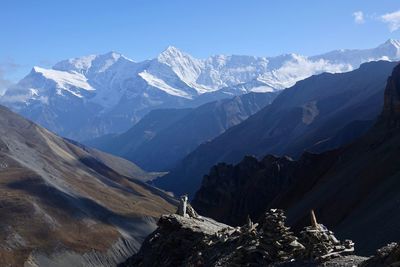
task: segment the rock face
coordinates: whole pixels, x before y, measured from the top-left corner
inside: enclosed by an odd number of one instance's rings
[[[241,225],[245,222],[248,215],[254,220],[258,220],[263,214],[266,207],[283,192],[289,189],[298,178],[311,179],[315,176],[319,175],[334,162],[334,158],[330,157],[320,157],[314,154],[306,153],[297,161],[287,157],[277,157],[269,155],[259,161],[255,157],[247,156],[238,165],[233,165],[221,163],[213,167],[208,175],[204,176],[201,188],[196,194],[192,204],[199,213],[213,218],[219,221],[232,225]],[[314,172],[312,177],[309,173]]]
[[[260,216],[265,209],[272,207],[287,209],[288,223],[296,229],[300,229],[307,220],[307,210],[315,209],[321,220],[337,233],[339,237],[348,237],[356,242],[360,253],[365,255],[372,253],[375,249],[400,238],[398,229],[400,218],[400,208],[397,204],[400,198],[399,190],[395,189],[400,187],[400,160],[398,156],[400,139],[399,115],[400,66],[397,66],[387,81],[385,92],[384,108],[375,125],[361,138],[349,145],[320,155],[306,153],[297,161],[292,162],[288,165],[282,165],[279,172],[272,168],[266,173],[262,173],[264,167],[254,167],[244,182],[240,183],[235,182],[235,178],[241,172],[239,166],[230,167],[231,172],[212,172],[212,177],[206,177],[202,188],[192,203],[202,214],[220,218],[216,213],[221,212],[222,221],[228,222],[234,218],[239,218],[243,221],[243,208],[247,208],[249,214]],[[274,190],[270,188],[279,188],[282,184],[287,185],[277,194],[271,194],[269,198],[273,200],[261,207],[263,195],[259,198],[247,197],[256,195],[261,191]],[[290,179],[279,178],[286,172],[291,172]],[[247,207],[260,207],[258,213]],[[259,162],[254,160],[253,166],[264,166]],[[236,207],[230,209],[228,214],[224,213],[225,207]],[[364,234],[367,232],[375,232],[374,236]],[[245,187],[255,183],[258,187]],[[242,201],[247,205],[237,206]],[[226,188],[226,184],[232,185]],[[208,195],[213,197],[207,199]]]
[[[324,246],[326,242],[319,239],[309,239],[305,246],[299,242],[298,238],[291,232],[289,227],[285,226],[285,217],[282,210],[273,209],[265,213],[263,217],[259,222],[254,224],[249,220],[247,224],[241,227],[234,228],[216,222],[205,217],[193,218],[174,215],[163,216],[158,223],[158,229],[147,238],[138,254],[133,256],[120,266],[175,266],[287,266],[316,266],[323,263],[327,266],[336,266],[329,263],[333,259],[346,259],[341,255],[327,252],[324,258],[312,257],[315,255],[306,254],[311,250],[315,251],[317,245]],[[351,266],[357,262],[352,258],[349,264],[344,264],[339,266]],[[322,229],[314,229],[314,232],[325,233]],[[341,243],[335,239],[336,246]],[[358,261],[363,260],[359,257]]]
[[[158,229],[148,237],[143,244],[139,253],[131,258],[121,266],[190,266],[189,262],[195,263],[199,260],[197,258],[202,250],[208,246],[207,241],[220,231],[226,228],[233,232],[233,229],[226,225],[218,223],[212,220],[207,219],[203,220],[177,215],[169,215],[161,217],[158,223]]]
[[[400,246],[396,243],[391,243],[377,250],[376,254],[372,257],[366,261],[361,264],[360,267],[388,267],[386,266],[392,267],[399,266],[400,264]]]
[[[388,127],[393,128],[400,128],[400,123],[399,125],[400,119],[400,68],[396,67],[393,72],[391,76],[388,80],[387,85],[384,96],[384,107],[383,111],[381,115],[381,121],[385,121],[388,123]]]
[[[267,154],[272,154],[280,156],[288,155],[294,158],[300,157],[305,150],[316,153],[334,149],[342,145],[349,144],[362,135],[372,126],[382,110],[385,85],[396,63],[392,62],[372,62],[364,64],[358,69],[351,72],[339,74],[330,74],[326,73],[308,78],[299,82],[294,86],[283,91],[272,103],[243,122],[231,128],[211,141],[201,145],[188,155],[164,177],[155,184],[159,187],[174,192],[178,195],[188,193],[193,197],[195,193],[200,187],[203,176],[218,162],[233,164],[240,162],[244,155],[253,155],[261,157]]]

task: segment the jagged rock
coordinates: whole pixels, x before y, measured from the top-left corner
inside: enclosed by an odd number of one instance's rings
[[[218,238],[216,233],[224,228],[233,229],[226,225],[219,223],[207,218],[194,218],[181,216],[177,214],[167,215],[161,217],[158,223],[158,229],[154,232],[145,240],[139,253],[138,253],[119,266],[191,266],[188,262],[197,262],[202,261],[202,255],[198,253],[202,251],[209,245],[211,238]]]
[[[313,226],[306,227],[301,233],[300,241],[306,248],[305,257],[311,259],[322,261],[331,258],[338,257],[342,255],[346,255],[354,253],[354,244],[351,240],[346,240],[343,242],[338,241],[331,230],[330,232],[324,225],[320,224],[318,228],[314,228]]]
[[[234,228],[204,217],[196,217],[182,216],[177,214],[164,216],[159,220],[158,228],[144,243],[139,253],[120,266],[172,266],[176,267],[183,266],[291,266],[353,266],[355,262],[360,263],[360,259],[341,257],[343,253],[337,253],[339,259],[332,262],[330,257],[320,257],[318,262],[314,259],[305,258],[311,245],[324,247],[333,243],[337,246],[346,246],[334,238],[333,233],[329,232],[326,238],[315,238],[307,243],[307,246],[303,245],[285,223],[284,211],[277,209],[270,209],[258,223],[253,223],[249,218],[246,225]],[[322,228],[317,233],[326,234]],[[335,247],[333,251],[342,251]]]
[[[319,261],[325,261],[328,259],[338,257],[345,255],[349,255],[354,253],[354,243],[350,240],[346,240],[343,242],[341,242],[335,237],[333,232],[328,230],[323,224],[318,224],[314,211],[312,209],[311,214],[311,226],[306,227],[301,231],[301,235],[300,242],[306,247],[304,257],[308,259]]]
[[[376,254],[368,260],[361,264],[360,266],[363,267],[395,267],[400,266],[400,245],[397,243],[391,243],[377,250]]]
[[[186,210],[188,216],[194,218],[198,218],[199,216],[198,214],[190,204],[188,204],[187,208],[187,212]]]
[[[267,156],[260,161],[256,158],[251,156],[246,156],[237,166],[221,163],[213,167],[208,175],[204,176],[202,186],[196,195],[192,202],[193,206],[200,214],[231,225],[239,226],[245,223],[248,215],[255,220],[261,218],[268,205],[281,191],[286,189],[292,182],[293,172],[298,165],[291,159],[286,157],[282,158],[278,158],[273,156]]]

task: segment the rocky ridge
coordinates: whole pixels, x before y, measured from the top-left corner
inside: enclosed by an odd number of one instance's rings
[[[250,220],[243,226],[235,228],[215,221],[205,217],[198,217],[182,216],[177,214],[162,216],[158,223],[158,229],[147,238],[138,254],[134,255],[119,267],[135,266],[353,266],[365,260],[365,258],[353,256],[354,246],[351,241],[340,242],[334,237],[333,233],[329,231],[322,224],[317,224],[304,228],[299,239],[286,225],[284,211],[276,209],[270,209],[258,223],[254,223]]]

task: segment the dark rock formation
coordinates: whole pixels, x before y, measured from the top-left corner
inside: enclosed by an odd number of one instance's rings
[[[377,250],[376,254],[368,260],[364,262],[359,266],[363,267],[387,267],[387,266],[391,267],[400,266],[400,248],[399,244],[395,243],[391,243]]]
[[[192,266],[300,266],[319,266],[323,261],[324,266],[351,266],[364,259],[353,257],[347,258],[338,253],[334,254],[327,250],[328,256],[311,258],[307,254],[310,249],[317,247],[319,242],[322,247],[326,242],[319,239],[309,240],[306,246],[302,245],[295,236],[285,224],[285,217],[282,210],[273,209],[265,213],[259,223],[254,224],[249,220],[247,224],[241,227],[233,228],[206,218],[190,218],[177,215],[163,216],[158,223],[159,227],[153,234],[149,236],[138,253],[119,266],[163,266],[167,267]],[[347,264],[334,265],[337,259]],[[322,228],[313,230],[319,233],[325,233]],[[336,246],[341,243],[336,240]],[[334,234],[330,233],[331,239]]]
[[[400,68],[396,67],[393,71],[392,75],[388,80],[386,88],[384,95],[384,106],[383,111],[380,118],[381,121],[385,121],[388,125],[386,126],[393,128],[400,128]]]
[[[212,220],[206,219],[202,220],[178,215],[167,215],[161,217],[158,223],[158,229],[149,236],[143,244],[138,254],[135,255],[126,262],[119,266],[172,266],[188,266],[194,262],[196,263],[203,260],[196,258],[202,256],[199,252],[204,250],[208,245],[208,241],[215,236],[217,232],[225,228],[233,232],[233,229],[226,225],[218,223]]]
[[[297,162],[287,157],[277,157],[269,155],[259,161],[254,157],[247,156],[237,165],[233,165],[221,163],[212,168],[209,174],[204,177],[202,186],[196,194],[192,204],[197,211],[201,214],[231,225],[241,225],[245,222],[248,215],[254,220],[258,220],[262,215],[266,208],[272,208],[269,204],[276,198],[291,187],[296,180],[303,179],[312,180],[321,175],[328,168],[333,164],[336,158],[329,156],[320,156],[306,152]]]

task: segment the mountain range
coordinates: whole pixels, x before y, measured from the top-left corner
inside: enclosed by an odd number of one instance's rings
[[[394,60],[399,58],[400,44],[397,40],[390,40],[373,49],[357,50],[338,50],[326,54],[308,57],[296,54],[290,54],[273,57],[233,56],[218,55],[203,59],[198,59],[173,47],[169,47],[154,59],[136,62],[116,52],[99,55],[93,55],[61,61],[49,69],[34,66],[31,72],[14,86],[10,87],[1,98],[0,102],[13,110],[62,136],[76,140],[84,140],[112,133],[121,133],[127,130],[151,110],[162,108],[193,107],[210,101],[251,92],[271,92],[290,87],[298,81],[318,73],[327,72],[333,73],[349,71],[358,68],[361,63],[376,60]]]
[[[400,210],[399,205],[400,198],[398,190],[399,186],[400,162],[398,155],[400,147],[400,65],[395,67],[387,82],[383,97],[384,104],[379,116],[373,126],[367,133],[350,144],[321,154],[304,153],[298,160],[267,155],[261,161],[248,156],[236,166],[222,163],[214,167],[204,181],[193,202],[194,207],[204,215],[208,215],[236,225],[245,221],[248,214],[255,219],[263,215],[266,208],[283,208],[287,210],[288,222],[293,226],[299,228],[309,223],[308,213],[312,208],[318,216],[318,220],[333,230],[341,237],[351,238],[357,245],[356,250],[368,256],[375,248],[400,239],[398,228]]]
[[[305,150],[317,152],[332,149],[350,142],[365,132],[372,125],[379,114],[383,104],[383,95],[386,81],[396,63],[384,61],[364,63],[360,68],[350,72],[335,74],[325,73],[308,78],[285,90],[270,104],[238,125],[232,127],[214,139],[201,145],[188,155],[173,168],[170,173],[156,180],[154,185],[179,195],[186,193],[193,195],[200,186],[203,175],[207,173],[211,167],[219,162],[236,163],[240,161],[244,155],[254,155],[262,158],[265,154],[288,155],[295,158],[301,155]]]
[[[175,211],[176,200],[160,190],[148,185],[144,182],[150,176],[131,162],[69,141],[60,137],[12,112],[8,109],[0,106],[0,237],[2,241],[0,247],[0,266],[114,266],[138,250],[142,241],[156,226],[156,221],[160,215]]]
[[[84,142],[89,146],[94,147],[112,154],[117,155],[136,163],[146,170],[153,171],[167,171],[171,169],[181,160],[203,142],[209,141],[222,133],[231,127],[240,123],[267,105],[271,103],[278,93],[249,93],[229,99],[223,99],[204,104],[196,108],[178,109],[162,109],[154,110],[145,115],[141,120],[125,133],[117,135],[108,135]]]

